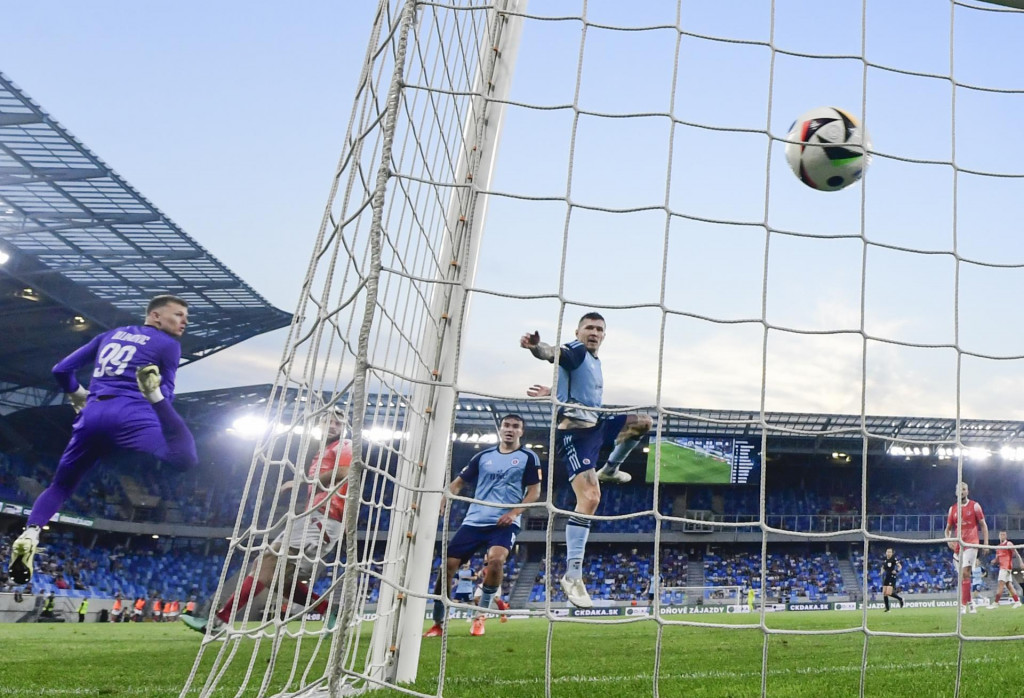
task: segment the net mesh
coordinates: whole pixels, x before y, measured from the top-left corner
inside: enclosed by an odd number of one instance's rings
[[[232,624],[209,629],[184,694],[334,695],[416,679],[415,695],[438,695],[458,668],[445,634],[436,662],[420,665],[420,639],[437,539],[443,557],[450,523],[437,527],[438,504],[451,473],[452,423],[461,395],[492,402],[522,398],[527,383],[550,383],[556,376],[514,345],[522,332],[537,329],[547,341],[567,340],[582,312],[598,308],[608,320],[606,403],[652,414],[659,443],[679,418],[744,434],[764,466],[754,472],[756,516],[708,523],[705,508],[666,491],[660,467],[637,499],[611,494],[593,520],[611,526],[614,542],[635,544],[652,587],[650,612],[617,620],[570,617],[556,587],[569,487],[553,465],[532,542],[544,549],[543,597],[526,612],[544,621],[543,676],[531,681],[545,696],[587,671],[607,685],[638,683],[637,677],[565,660],[557,649],[567,627],[654,623],[654,660],[640,684],[658,696],[710,679],[723,691],[766,693],[788,674],[836,681],[812,655],[795,659],[777,650],[780,639],[809,649],[837,636],[857,638],[840,658],[844,694],[867,694],[877,672],[932,672],[935,666],[879,666],[878,638],[950,640],[956,657],[940,667],[945,684],[959,694],[968,667],[990,661],[969,647],[975,641],[1021,639],[1011,627],[972,632],[958,613],[936,631],[911,633],[876,625],[868,614],[871,570],[888,544],[942,551],[944,516],[910,533],[872,517],[873,488],[890,474],[868,456],[898,448],[947,449],[953,462],[941,512],[952,502],[952,483],[974,474],[963,420],[1012,410],[1024,349],[997,317],[1013,316],[1010,290],[1024,286],[1024,254],[1015,229],[1023,177],[1015,144],[1006,143],[1024,109],[1024,87],[999,52],[1024,22],[1018,11],[968,3],[865,2],[817,7],[811,22],[802,3],[688,2],[405,2],[382,0],[374,23],[345,144],[252,466],[214,609],[234,598]],[[782,149],[791,120],[808,108],[833,104],[859,113],[874,136],[874,160],[861,186],[833,195],[807,190],[788,171]],[[671,569],[667,545],[712,554],[708,539],[760,545],[752,569],[730,572],[728,586],[758,587],[755,613],[729,625],[676,615],[661,592],[677,585],[650,572]],[[775,440],[789,437],[850,444],[849,525],[777,511],[767,487]],[[863,563],[844,594],[858,614],[833,614],[815,627],[793,628],[770,611],[809,598],[781,582],[793,557],[816,557],[825,569],[838,559],[828,545],[852,542]],[[675,641],[725,627],[736,638],[759,638],[739,669],[710,675],[676,672]],[[317,528],[308,487],[336,496],[348,487],[341,545],[315,534],[305,551],[285,544]],[[336,413],[342,413],[353,448],[352,468],[325,481],[308,473]],[[932,437],[906,440],[904,417],[871,431],[868,415],[927,414],[952,418],[952,428]],[[854,415],[814,424],[774,417],[782,410]],[[242,601],[245,576],[272,569],[266,590]],[[307,581],[330,607],[326,623],[309,614],[321,601],[295,594]],[[687,411],[681,404],[702,404],[745,412]],[[614,583],[593,590],[614,600]],[[501,687],[489,674],[475,688]]]

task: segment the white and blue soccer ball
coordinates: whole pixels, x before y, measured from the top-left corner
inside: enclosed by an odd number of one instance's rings
[[[834,107],[819,107],[805,112],[792,125],[786,139],[785,153],[787,161],[793,171],[802,182],[811,188],[823,191],[838,191],[861,179],[870,161],[871,142],[868,134],[857,118],[845,110]]]

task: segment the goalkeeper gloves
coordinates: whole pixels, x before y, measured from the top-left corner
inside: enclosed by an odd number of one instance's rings
[[[75,391],[67,394],[70,403],[76,414],[80,413],[85,406],[89,393],[85,388],[80,385]]]

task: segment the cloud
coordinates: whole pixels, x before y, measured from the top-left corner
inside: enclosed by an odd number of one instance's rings
[[[606,405],[655,405],[657,401],[661,366],[660,405],[669,408],[760,410],[764,369],[765,410],[813,413],[860,414],[862,408],[871,415],[954,417],[957,412],[957,355],[954,349],[908,347],[884,341],[867,341],[866,376],[864,358],[865,344],[860,333],[806,334],[769,330],[766,363],[764,359],[764,326],[759,323],[722,324],[692,319],[669,318],[663,343],[658,311],[616,311],[601,356],[604,369]],[[539,328],[548,341],[554,331],[536,320],[509,323],[507,314],[480,313],[475,327],[468,327],[460,353],[459,387],[464,393],[497,395],[511,399],[523,399],[527,385],[551,382],[552,368],[518,347],[521,325]],[[280,331],[256,338],[181,369],[179,391],[268,383],[275,379],[286,331]],[[995,361],[964,357],[961,370],[960,409],[963,418],[1024,419],[1024,361]],[[859,309],[819,299],[814,308],[815,319],[827,318],[834,327],[859,327]],[[902,327],[896,322],[872,326],[880,337],[898,337]]]

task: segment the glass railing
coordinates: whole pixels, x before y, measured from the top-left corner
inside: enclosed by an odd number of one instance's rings
[[[931,538],[942,538],[946,525],[946,516],[938,514],[870,514],[865,517],[858,514],[792,515],[769,514],[765,518],[766,525],[770,528],[787,531],[817,533],[828,533],[860,530],[863,525],[869,533],[898,536],[905,533],[913,533],[916,538],[923,534]],[[759,532],[758,516],[745,514],[739,515],[722,515],[709,512],[690,512],[687,521],[667,521],[666,529],[687,532],[713,532],[728,531]],[[990,533],[990,545],[998,541],[998,530],[1009,530],[1011,540],[1024,529],[1024,514],[995,514],[986,517]],[[526,530],[546,530],[547,518],[526,519]],[[630,531],[606,531],[626,534]]]
[[[782,530],[817,533],[856,531],[863,526],[868,532],[880,534],[923,533],[938,538],[943,536],[947,520],[945,515],[904,514],[870,514],[865,517],[859,514],[797,515],[780,515],[770,514],[765,517],[765,523],[768,527]],[[758,517],[751,515],[714,515],[710,517],[701,517],[700,524],[676,524],[682,529],[759,531]],[[1024,530],[1024,514],[995,514],[986,517],[990,533],[990,545],[997,541],[999,529],[1017,533]],[[756,525],[735,526],[744,523]],[[714,524],[729,524],[724,526]]]

